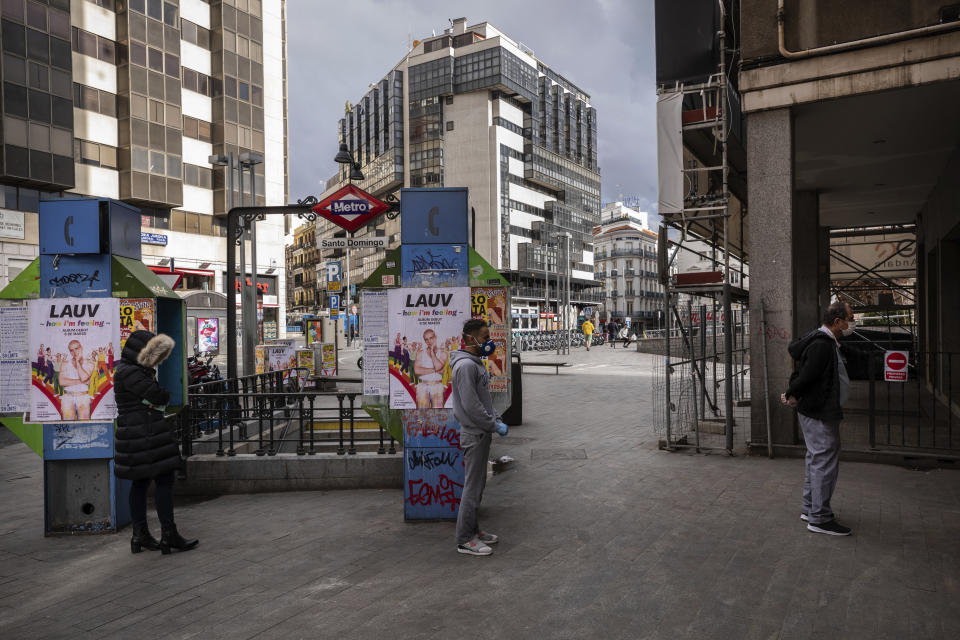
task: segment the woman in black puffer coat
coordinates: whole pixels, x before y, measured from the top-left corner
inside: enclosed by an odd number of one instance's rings
[[[156,369],[169,355],[175,344],[172,338],[163,334],[157,335],[145,330],[134,331],[127,339],[114,373],[114,390],[119,415],[115,437],[115,475],[133,481],[129,499],[133,526],[131,549],[133,553],[159,549],[166,555],[173,549],[184,551],[197,547],[198,540],[186,540],[177,532],[173,515],[173,488],[175,472],[181,465],[180,452],[171,423],[164,421],[164,409],[170,397],[170,393],[160,386],[156,378]],[[155,503],[162,530],[160,542],[152,537],[147,526],[146,503],[147,491],[152,480],[155,484]]]

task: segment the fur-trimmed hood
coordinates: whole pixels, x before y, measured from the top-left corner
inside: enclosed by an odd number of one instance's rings
[[[175,345],[175,341],[164,333],[156,335],[149,331],[139,330],[132,333],[127,339],[121,355],[121,360],[129,364],[135,364],[149,368],[156,368],[169,356]]]

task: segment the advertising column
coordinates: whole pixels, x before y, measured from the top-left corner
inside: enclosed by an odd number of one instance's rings
[[[452,375],[449,359],[451,353],[459,349],[463,324],[470,316],[468,225],[468,193],[464,189],[404,189],[401,195],[401,288],[388,291],[389,327],[388,356],[390,408],[401,409],[404,438],[404,516],[406,520],[456,519],[464,480],[464,465],[460,442],[460,426],[453,417],[450,398]]]

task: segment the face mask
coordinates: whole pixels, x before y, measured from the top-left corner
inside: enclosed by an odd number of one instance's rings
[[[475,336],[473,338],[476,346],[480,348],[480,355],[484,357],[488,357],[494,354],[496,347],[496,343],[492,340],[488,339],[486,342],[480,343]]]
[[[842,331],[842,336],[850,336],[855,332],[856,328],[856,321],[855,320],[848,322],[848,328]]]

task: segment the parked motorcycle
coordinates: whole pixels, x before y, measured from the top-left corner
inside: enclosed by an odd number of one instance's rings
[[[199,351],[195,351],[194,355],[189,357],[187,362],[189,386],[216,381],[223,379],[218,366],[213,364],[214,354],[203,355]]]

